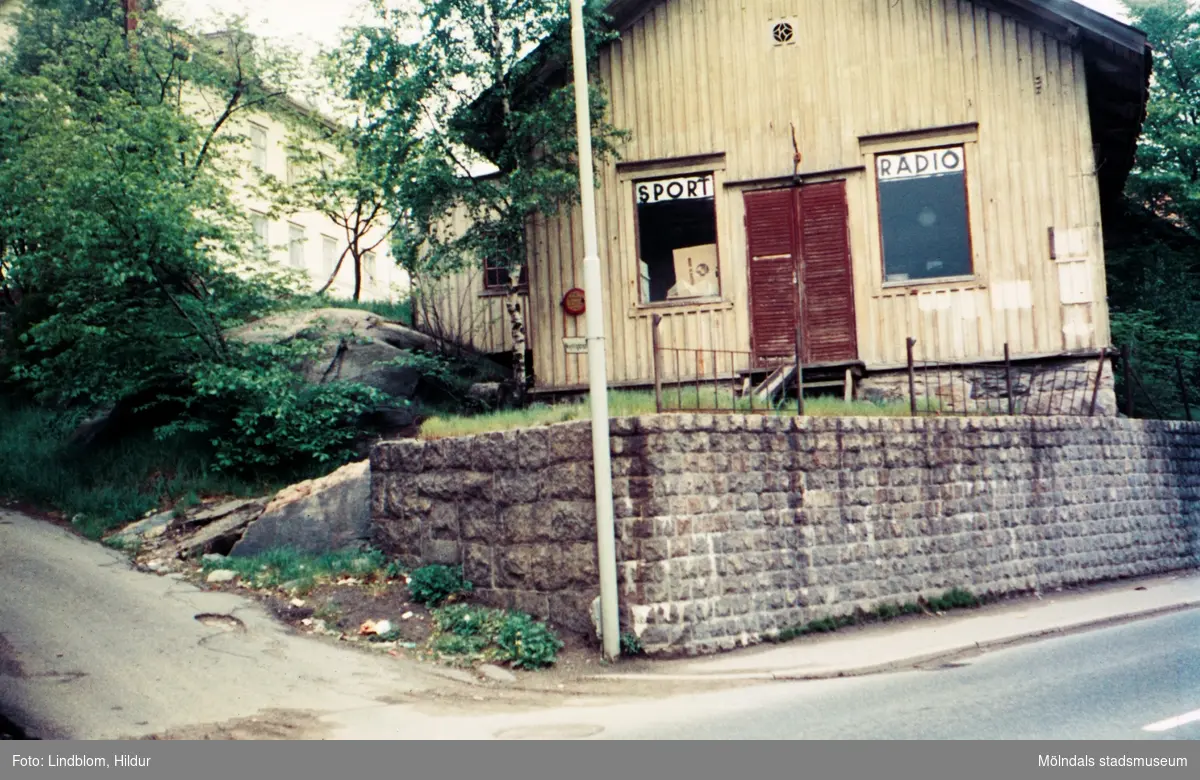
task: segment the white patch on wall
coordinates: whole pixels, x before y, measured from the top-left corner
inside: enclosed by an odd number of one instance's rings
[[[1072,261],[1058,261],[1060,297],[1061,304],[1067,305],[1092,303],[1094,299],[1094,291],[1091,264],[1086,258]]]
[[[1029,280],[1018,280],[1018,281],[998,282],[992,285],[991,292],[993,310],[1001,311],[1032,310],[1032,286]]]
[[[1088,312],[1086,308],[1080,307],[1072,307],[1064,310],[1064,319],[1063,332],[1066,337],[1085,341],[1092,335],[1094,327],[1088,318]]]
[[[957,306],[960,316],[964,320],[973,320],[977,318],[977,303],[975,291],[962,291],[957,294]]]
[[[953,303],[951,294],[943,292],[927,292],[918,294],[918,304],[920,311],[925,312],[944,311],[951,310]]]
[[[1065,260],[1086,258],[1090,255],[1089,248],[1089,229],[1085,227],[1076,227],[1067,229],[1055,229],[1053,242],[1054,258],[1061,261]]]

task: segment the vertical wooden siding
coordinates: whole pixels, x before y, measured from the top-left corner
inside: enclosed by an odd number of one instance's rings
[[[510,319],[506,309],[507,296],[488,294],[484,287],[483,265],[481,260],[472,267],[440,279],[414,281],[414,299],[415,315],[418,326],[434,335],[488,354],[507,352],[512,350],[512,337]],[[453,235],[461,235],[469,226],[469,218],[461,211],[454,214],[442,229]],[[526,298],[527,337],[531,340],[537,329],[529,313],[529,304]]]
[[[852,361],[858,358],[854,287],[852,275],[852,258],[849,245],[848,208],[844,181],[804,186],[799,193],[804,301],[804,362],[818,364]]]
[[[667,0],[633,23],[601,57],[598,75],[609,91],[612,123],[632,131],[622,160],[635,162],[724,153],[716,178],[722,302],[644,308],[639,300],[631,176],[610,165],[601,172],[600,222],[610,380],[618,383],[650,379],[650,317],[662,313],[664,344],[750,351],[747,275],[742,195],[756,185],[738,183],[792,174],[793,134],[804,156],[801,175],[866,165],[866,169],[837,176],[847,180],[860,356],[871,367],[903,363],[905,336],[917,337],[923,357],[960,360],[997,358],[1008,341],[1016,355],[1036,355],[1108,343],[1099,210],[1082,55],[1066,44],[964,0]],[[976,278],[971,282],[894,288],[883,286],[873,179],[861,136],[943,127],[978,122],[966,144]],[[587,381],[585,358],[565,354],[562,338],[585,335],[582,318],[567,317],[558,305],[564,292],[582,281],[578,214],[534,225],[530,274],[535,369],[540,387],[581,386]],[[1057,266],[1049,257],[1048,228],[1083,230],[1094,283],[1093,304],[1061,305]],[[776,47],[770,39],[772,19],[795,20],[796,45]]]

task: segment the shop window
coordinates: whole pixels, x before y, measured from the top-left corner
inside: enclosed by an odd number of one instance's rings
[[[965,153],[962,146],[876,156],[880,221],[885,282],[921,281],[942,278],[968,276],[973,273],[971,239],[969,227]]]
[[[642,303],[720,296],[714,178],[711,173],[690,176],[634,181],[641,295]]]

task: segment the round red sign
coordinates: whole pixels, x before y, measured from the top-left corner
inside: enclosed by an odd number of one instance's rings
[[[586,312],[586,300],[584,290],[578,288],[574,288],[566,293],[561,304],[568,315],[575,316],[580,316]]]

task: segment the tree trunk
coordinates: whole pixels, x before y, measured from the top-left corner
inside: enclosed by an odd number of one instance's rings
[[[525,318],[519,288],[515,284],[510,286],[506,307],[509,315],[513,341],[513,379],[517,403],[524,405],[527,389],[527,372],[526,359],[527,347]]]
[[[352,300],[356,303],[360,301],[362,282],[362,262],[357,252],[352,251],[353,266],[354,274],[354,288]]]

